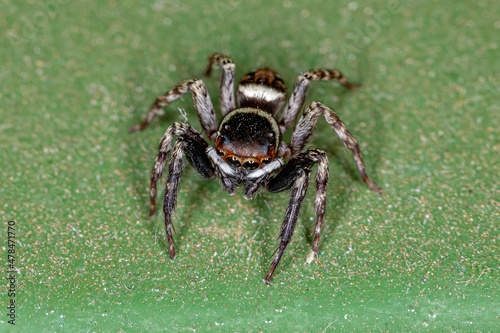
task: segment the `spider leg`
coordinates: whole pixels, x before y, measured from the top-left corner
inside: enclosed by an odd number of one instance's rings
[[[184,152],[188,160],[203,177],[208,178],[215,178],[215,169],[212,165],[205,151],[209,145],[196,130],[190,126],[179,122],[176,122],[168,128],[160,142],[159,153],[156,159],[151,175],[150,200],[150,216],[155,215],[155,201],[157,180],[161,177],[168,154],[172,151],[169,166],[169,171],[166,183],[163,205],[165,226],[169,244],[170,256],[173,260],[176,256],[173,242],[171,217],[174,210],[177,197],[179,184],[184,166]],[[173,137],[175,134],[179,137],[172,150]]]
[[[297,117],[299,112],[302,108],[306,97],[310,82],[313,81],[336,80],[340,82],[345,88],[352,90],[360,87],[360,85],[351,83],[337,70],[321,69],[313,69],[299,76],[293,90],[287,105],[279,121],[280,130],[282,134],[293,124]]]
[[[217,132],[217,121],[212,102],[205,85],[202,80],[195,79],[183,81],[171,90],[158,97],[148,113],[145,119],[142,123],[132,126],[129,130],[130,133],[142,130],[150,124],[155,117],[155,116],[163,114],[163,108],[167,106],[190,91],[192,95],[194,104],[198,114],[199,119],[204,131],[211,140],[214,140]]]
[[[380,188],[373,182],[367,176],[362,156],[358,144],[356,140],[347,129],[345,125],[334,111],[326,106],[318,102],[313,102],[303,114],[295,128],[292,134],[290,150],[292,155],[293,156],[303,149],[304,146],[316,127],[319,116],[323,115],[325,119],[332,127],[338,136],[343,142],[346,147],[352,151],[359,172],[363,180],[372,190],[378,194],[382,193],[381,192]]]
[[[305,197],[309,183],[309,177],[310,171],[306,169],[298,169],[294,183],[291,191],[289,203],[287,207],[284,220],[282,224],[280,235],[281,241],[276,251],[275,257],[270,267],[269,271],[264,280],[264,282],[268,285],[276,268],[280,261],[285,249],[291,240],[295,226],[302,202]]]
[[[183,152],[185,148],[185,142],[181,141],[177,141],[173,149],[171,159],[169,165],[169,173],[167,178],[163,203],[164,219],[165,227],[169,245],[170,258],[174,259],[176,256],[173,239],[172,230],[172,223],[171,218],[175,207],[181,175],[184,167],[183,158]]]
[[[328,161],[326,153],[320,150],[308,150],[291,159],[287,165],[281,170],[279,174],[268,182],[267,187],[270,192],[280,192],[292,188],[290,195],[290,200],[285,215],[280,234],[281,241],[272,264],[264,282],[268,284],[286,248],[292,237],[295,226],[301,206],[309,185],[309,177],[312,165],[318,163],[318,169],[316,175],[316,192],[315,209],[317,217],[313,247],[313,251],[317,254],[325,209],[326,199],[326,188],[329,176]]]
[[[235,65],[230,57],[226,55],[218,53],[212,53],[209,57],[205,73],[207,77],[210,76],[213,67],[216,65],[222,66],[222,74],[220,86],[220,103],[222,116],[224,116],[232,110],[236,109],[236,105],[234,91],[235,69]]]

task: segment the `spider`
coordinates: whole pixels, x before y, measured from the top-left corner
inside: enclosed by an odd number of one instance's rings
[[[129,133],[145,129],[157,115],[163,114],[163,108],[190,91],[204,134],[215,144],[211,147],[198,131],[188,124],[176,122],[169,126],[160,141],[159,150],[151,174],[150,199],[150,217],[155,214],[155,202],[157,182],[162,174],[169,155],[168,173],[163,203],[164,219],[171,260],[176,257],[172,232],[172,214],[175,208],[181,175],[185,165],[184,158],[206,179],[218,178],[229,195],[235,194],[235,189],[241,185],[244,189],[244,198],[249,199],[262,187],[273,193],[290,190],[290,198],[280,232],[280,242],[264,282],[268,285],[293,234],[300,209],[309,185],[312,165],[317,164],[315,205],[316,219],[313,253],[317,256],[326,203],[326,189],[329,176],[328,159],[324,151],[317,149],[304,150],[305,144],[315,130],[319,116],[323,116],[346,146],[352,152],[362,179],[375,193],[380,194],[380,188],[368,178],[358,144],[334,111],[320,102],[312,102],[302,115],[292,133],[290,146],[282,141],[283,133],[292,126],[304,104],[310,81],[335,80],[351,91],[360,85],[349,83],[338,70],[314,69],[299,76],[284,111],[277,117],[285,103],[286,85],[275,71],[269,68],[261,68],[244,76],[237,86],[236,101],[234,91],[235,65],[229,56],[213,52],[209,57],[205,75],[210,76],[213,67],[222,66],[222,76],[220,86],[220,102],[222,121],[218,124],[213,105],[203,80],[197,79],[185,80],[169,91],[158,97],[142,123],[131,127]]]

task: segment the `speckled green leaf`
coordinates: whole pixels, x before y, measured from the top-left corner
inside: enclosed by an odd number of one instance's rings
[[[176,0],[134,1],[28,1],[0,0],[0,215],[2,219],[2,277],[8,277],[7,221],[16,221],[16,326],[7,323],[8,283],[2,281],[0,331],[35,332],[323,332],[339,331],[398,332],[496,332],[499,326],[500,78],[500,5],[495,1],[266,1],[258,0],[210,1]],[[142,119],[155,98],[182,80],[202,76],[208,54],[215,51],[229,53],[237,64],[237,79],[261,65],[272,67],[285,79],[290,90],[298,74],[314,67],[336,68],[363,87],[353,93],[332,82],[314,82],[307,101],[317,100],[334,108],[360,143],[369,175],[384,191],[379,198],[360,180],[352,157],[323,120],[309,146],[324,149],[330,157],[331,179],[328,188],[328,204],[318,260],[307,266],[314,225],[314,186],[309,190],[293,239],[269,287],[262,284],[275,248],[288,195],[263,193],[247,202],[240,193],[229,198],[217,181],[206,181],[189,167],[184,174],[174,219],[177,260],[169,260],[161,215],[148,219],[149,175],[162,134],[172,121],[185,121],[178,107],[184,110],[190,123],[201,130],[189,95],[174,104],[144,132],[128,135],[128,128]],[[219,69],[205,82],[217,108]]]

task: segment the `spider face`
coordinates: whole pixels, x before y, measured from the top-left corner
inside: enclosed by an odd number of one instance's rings
[[[159,151],[151,175],[150,200],[150,216],[155,214],[156,186],[168,160],[168,174],[163,202],[163,210],[170,255],[173,260],[176,256],[172,230],[172,215],[176,202],[182,173],[186,160],[206,179],[218,178],[229,195],[233,195],[238,187],[243,187],[244,199],[250,199],[261,187],[272,193],[290,190],[290,200],[285,213],[280,234],[280,243],[264,283],[268,284],[287,246],[291,240],[301,206],[309,186],[312,165],[317,164],[315,210],[317,216],[312,250],[317,256],[321,231],[326,205],[326,190],[329,177],[328,159],[325,152],[318,149],[303,149],[316,128],[318,118],[323,117],[347,148],[351,150],[362,179],[375,193],[380,193],[379,187],[368,178],[357,142],[334,111],[319,102],[312,102],[297,122],[298,115],[303,108],[310,81],[336,80],[347,89],[358,88],[356,84],[349,83],[339,71],[326,69],[313,69],[299,76],[287,104],[278,119],[277,117],[285,102],[286,92],[285,84],[273,69],[261,68],[244,76],[239,83],[236,93],[236,104],[234,87],[235,65],[227,55],[215,53],[210,56],[206,72],[208,76],[215,64],[222,66],[220,100],[222,119],[219,125],[210,97],[202,80],[185,80],[163,95],[159,96],[143,122],[130,128],[129,133],[141,130],[148,126],[155,116],[163,113],[162,109],[186,93],[191,92],[203,132],[214,145],[213,148],[198,131],[188,124],[176,122],[169,127],[160,141]],[[282,135],[296,122],[289,145],[281,141]]]
[[[272,162],[276,156],[276,153],[280,143],[280,134],[278,125],[276,121],[272,116],[265,112],[256,108],[241,108],[230,113],[224,118],[219,127],[215,148],[218,155],[228,164],[234,168],[243,168],[247,170],[254,170]]]

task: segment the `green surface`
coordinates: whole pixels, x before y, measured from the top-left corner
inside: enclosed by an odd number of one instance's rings
[[[494,0],[473,2],[435,1],[273,1],[206,1],[181,0],[79,2],[63,0],[21,2],[1,0],[0,21],[0,195],[2,223],[2,277],[7,275],[7,221],[16,220],[17,287],[15,328],[8,324],[5,314],[0,319],[0,331],[39,332],[194,331],[253,332],[396,331],[495,332],[500,323],[499,294],[500,59],[500,5]],[[178,259],[169,260],[161,217],[147,218],[149,173],[156,155],[158,142],[169,123],[183,118],[176,108],[184,108],[192,125],[201,130],[189,96],[173,104],[164,117],[142,133],[128,135],[128,128],[141,120],[156,97],[182,80],[201,76],[208,55],[215,51],[229,53],[237,64],[237,78],[261,65],[276,68],[290,88],[299,73],[315,67],[335,67],[364,87],[351,93],[334,83],[313,83],[307,101],[318,100],[334,108],[360,142],[369,175],[384,189],[380,199],[359,179],[353,159],[323,120],[310,146],[326,150],[330,157],[331,181],[320,258],[311,265],[304,264],[311,247],[314,219],[314,190],[309,191],[292,241],[269,288],[263,284],[288,199],[286,194],[262,193],[249,202],[239,194],[229,198],[216,181],[205,181],[189,167],[182,181],[174,225]],[[218,110],[218,69],[206,84]],[[7,287],[0,294],[1,314],[7,313]]]

